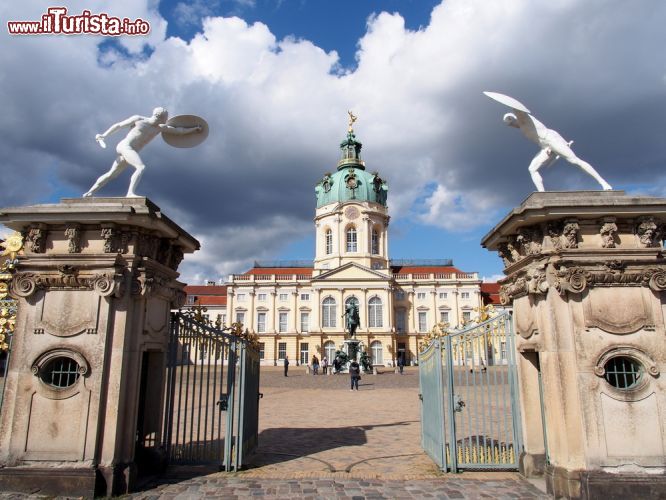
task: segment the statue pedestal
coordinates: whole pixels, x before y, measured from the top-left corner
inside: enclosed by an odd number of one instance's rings
[[[184,301],[183,284],[177,281],[177,268],[184,255],[198,249],[199,242],[162,214],[159,208],[145,198],[89,198],[64,200],[56,204],[0,209],[0,223],[25,234],[24,252],[12,281],[11,293],[19,302],[0,423],[0,489],[75,496],[114,495],[129,492],[141,467],[154,467],[160,457],[165,369],[170,310]]]
[[[629,197],[618,191],[533,193],[497,225],[481,242],[487,249],[498,250],[506,266],[500,294],[503,305],[513,303],[524,448],[520,463],[523,475],[545,474],[548,492],[558,498],[655,497],[666,494],[666,384],[663,373],[666,369],[666,331],[664,315],[666,308],[666,264],[662,242],[666,220],[666,199]]]
[[[343,352],[347,353],[348,360],[342,371],[344,372],[348,372],[350,363],[355,360],[355,361],[360,362],[360,357],[361,353],[360,348],[361,341],[354,338],[349,339],[345,339],[343,343]]]

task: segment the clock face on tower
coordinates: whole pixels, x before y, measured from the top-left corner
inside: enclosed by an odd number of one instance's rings
[[[352,220],[353,220],[359,217],[360,213],[358,209],[354,206],[350,206],[345,209],[345,215],[347,219]]]

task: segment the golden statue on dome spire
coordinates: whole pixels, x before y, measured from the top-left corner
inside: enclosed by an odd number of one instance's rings
[[[356,120],[357,120],[357,116],[354,115],[352,111],[349,110],[348,112],[349,118],[349,126],[348,131],[349,133],[353,133],[353,125]]]

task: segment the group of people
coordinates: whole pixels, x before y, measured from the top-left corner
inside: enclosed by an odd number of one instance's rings
[[[321,366],[322,370],[322,374],[326,375],[328,371],[329,365],[328,359],[325,355],[320,363],[317,357],[314,354],[311,361],[311,366],[313,375],[317,375]]]

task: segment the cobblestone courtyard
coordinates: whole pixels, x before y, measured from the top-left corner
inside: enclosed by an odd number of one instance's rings
[[[504,472],[470,472],[454,475],[441,474],[420,447],[420,412],[417,368],[409,367],[402,376],[387,368],[380,368],[378,375],[363,375],[358,391],[350,391],[348,375],[307,375],[304,367],[291,366],[288,377],[283,377],[282,367],[262,367],[261,386],[259,447],[250,467],[245,471],[229,474],[203,468],[172,468],[166,476],[143,484],[142,490],[131,496],[138,499],[243,498],[252,497],[275,498],[373,498],[548,498],[544,493],[516,473]],[[1,498],[21,498],[25,496],[4,493]]]

